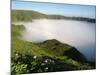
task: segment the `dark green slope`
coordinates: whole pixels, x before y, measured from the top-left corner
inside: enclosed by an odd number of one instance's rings
[[[39,46],[46,50],[46,52],[48,52],[57,56],[67,56],[67,57],[77,61],[83,62],[84,61],[85,63],[86,59],[83,55],[84,54],[82,54],[75,48],[67,44],[63,43],[62,43],[59,41],[55,39],[50,39],[52,40],[47,40],[39,44]]]

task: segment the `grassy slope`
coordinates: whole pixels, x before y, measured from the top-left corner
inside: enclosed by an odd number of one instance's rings
[[[25,29],[23,25],[12,25],[12,31],[11,29],[12,33],[12,52],[17,52],[23,54],[21,53],[25,54],[34,55],[34,54],[38,56],[42,56],[40,55],[46,53],[42,50],[40,49],[42,48],[40,48],[36,45],[31,42],[27,42],[20,39],[19,38],[21,37],[21,33],[19,33]],[[37,50],[38,50],[38,51],[37,52]]]
[[[46,51],[57,56],[66,56],[68,58],[72,58],[73,60],[85,62],[86,60],[86,58],[75,48],[67,44],[59,42],[58,40],[54,39],[50,40],[47,40],[39,44],[40,47],[44,49],[46,49]]]

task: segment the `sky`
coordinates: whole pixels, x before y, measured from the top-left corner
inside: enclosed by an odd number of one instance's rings
[[[96,12],[95,9],[96,11],[96,7],[92,5],[83,5],[69,4],[65,4],[61,3],[63,4],[59,3],[61,4],[55,3],[50,3],[36,2],[32,1],[34,2],[24,1],[12,1],[12,9],[25,10],[32,10],[40,12],[46,14],[62,15],[65,16],[78,17],[82,17],[95,18],[96,14],[95,16]]]

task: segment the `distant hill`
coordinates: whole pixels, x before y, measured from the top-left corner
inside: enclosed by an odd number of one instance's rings
[[[34,19],[46,18],[48,16],[46,15],[35,11],[23,10],[12,10],[11,17],[12,17],[12,21],[32,21]]]
[[[11,17],[12,17],[12,21],[32,21],[34,19],[44,19],[42,18],[47,19],[69,19],[74,20],[85,21],[93,23],[97,22],[96,21],[95,19],[82,17],[71,17],[60,15],[51,15],[45,14],[35,11],[31,10],[33,11],[29,10],[12,10]]]

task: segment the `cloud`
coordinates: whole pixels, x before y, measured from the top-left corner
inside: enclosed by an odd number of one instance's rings
[[[42,41],[49,39],[56,39],[60,41],[71,45],[75,47],[81,51],[79,52],[84,52],[82,53],[88,55],[88,53],[85,52],[90,51],[89,55],[88,58],[92,58],[95,59],[95,55],[94,57],[93,55],[95,52],[94,48],[95,50],[95,25],[94,23],[90,23],[81,21],[77,21],[65,20],[50,20],[42,19],[40,20],[34,20],[33,22],[25,23],[24,22],[24,27],[25,25],[26,29],[22,34],[22,39],[26,40],[27,41],[39,42]],[[91,56],[90,53],[92,54]]]

